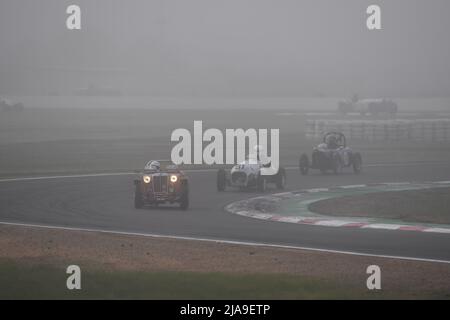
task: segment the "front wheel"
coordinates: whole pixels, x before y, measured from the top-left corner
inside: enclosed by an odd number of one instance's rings
[[[182,188],[183,192],[180,200],[180,208],[183,210],[187,210],[189,206],[189,188],[188,183],[187,181],[183,181]]]
[[[305,154],[304,154],[300,157],[299,164],[299,168],[302,175],[307,175],[309,170],[309,159],[307,155]]]
[[[226,187],[226,173],[224,169],[219,169],[219,170],[217,173],[217,189],[220,193],[221,192],[225,191]]]
[[[362,168],[362,158],[360,154],[361,153],[355,153],[352,158],[352,164],[353,170],[355,174],[359,174],[361,172]]]
[[[183,210],[187,210],[189,207],[189,198],[187,194],[185,195],[183,195],[180,202],[180,208]]]

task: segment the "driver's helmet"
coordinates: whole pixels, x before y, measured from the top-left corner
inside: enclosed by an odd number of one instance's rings
[[[160,163],[157,161],[151,161],[148,165],[147,163],[146,169],[159,171],[161,166],[160,167]]]
[[[325,141],[328,147],[329,148],[334,149],[338,147],[338,140],[336,136],[337,135],[329,135]]]

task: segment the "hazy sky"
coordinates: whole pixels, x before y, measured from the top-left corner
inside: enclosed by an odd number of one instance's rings
[[[0,0],[0,93],[23,93],[68,92],[91,83],[121,89],[126,92],[137,92],[157,95],[190,96],[275,96],[348,95],[355,92],[365,95],[395,96],[450,95],[450,1],[445,0],[231,0],[38,0]],[[70,31],[65,28],[66,8],[70,4],[79,4],[82,10],[82,31]],[[382,7],[382,31],[369,31],[366,27],[366,7],[372,3]]]

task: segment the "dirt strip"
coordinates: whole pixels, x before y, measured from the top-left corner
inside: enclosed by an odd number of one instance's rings
[[[301,250],[246,246],[183,240],[107,234],[92,232],[44,229],[4,225],[0,225],[0,258],[6,258],[32,265],[47,263],[59,265],[76,264],[85,267],[108,270],[173,271],[245,273],[293,274],[340,283],[365,290],[367,276],[366,267],[373,264],[380,266],[382,271],[382,290],[400,293],[402,297],[419,298],[425,293],[438,292],[440,297],[450,298],[450,264],[410,261],[329,253],[316,252]]]

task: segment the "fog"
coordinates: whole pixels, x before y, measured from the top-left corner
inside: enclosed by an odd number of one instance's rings
[[[183,97],[286,97],[309,96],[348,96],[356,92],[361,95],[403,97],[448,96],[450,85],[450,43],[448,34],[450,29],[450,2],[446,0],[398,0],[394,1],[334,0],[130,0],[63,1],[59,0],[1,0],[0,5],[0,94],[18,95],[33,94],[72,94],[74,90],[92,85],[114,88],[125,94]],[[79,4],[82,10],[82,31],[70,31],[65,28],[66,9],[69,4]],[[370,31],[366,28],[366,7],[376,2],[382,9],[382,30]]]

